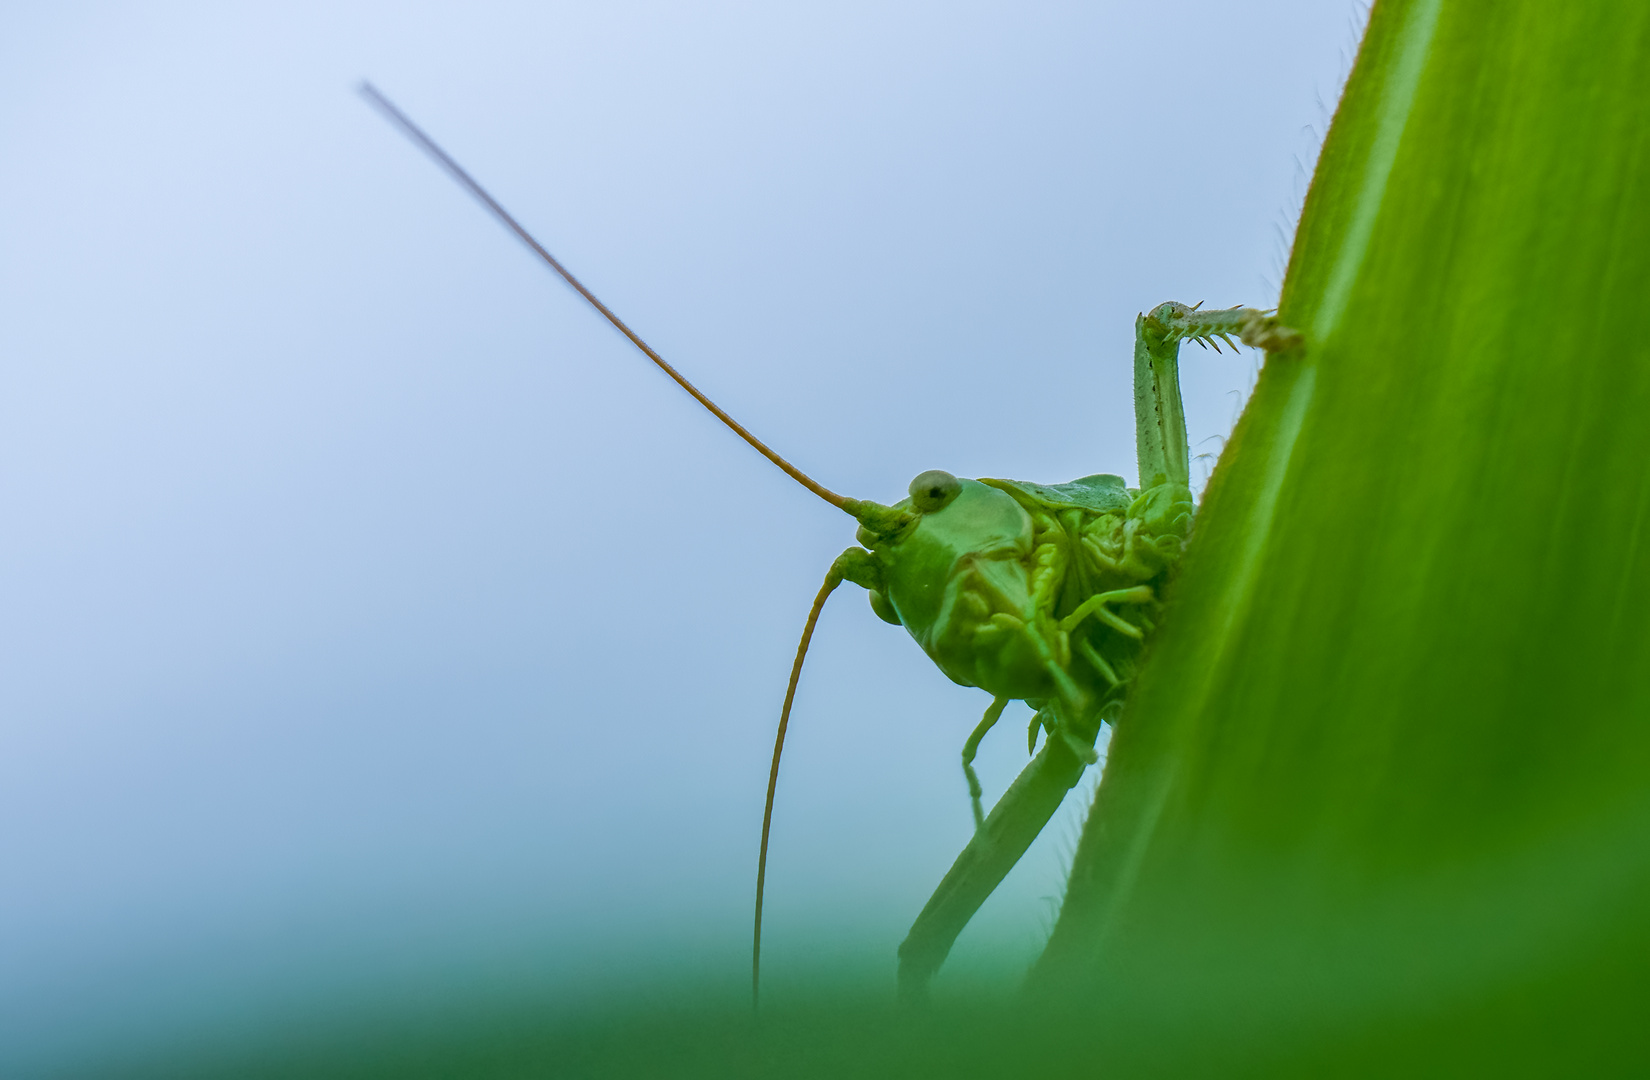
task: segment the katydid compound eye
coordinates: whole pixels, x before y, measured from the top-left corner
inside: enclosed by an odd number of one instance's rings
[[[939,470],[930,470],[919,475],[910,483],[909,492],[914,508],[923,513],[932,513],[944,508],[957,496],[961,489],[960,481],[952,474]]]

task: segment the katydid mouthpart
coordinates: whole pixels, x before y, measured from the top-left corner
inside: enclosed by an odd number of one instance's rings
[[[1136,318],[1134,389],[1139,488],[1131,488],[1117,475],[1098,474],[1061,484],[962,478],[934,469],[911,480],[908,497],[891,505],[844,497],[816,482],[739,424],[654,351],[536,240],[454,160],[374,87],[363,82],[359,91],[669,377],[780,470],[857,521],[856,543],[834,560],[807,616],[781,709],[766,794],[756,880],[752,959],[752,1001],[758,1001],[766,860],[780,760],[802,666],[824,601],[845,580],[865,589],[877,617],[904,628],[948,679],[990,693],[991,703],[963,746],[962,761],[976,832],[925,905],[898,951],[900,995],[919,999],[967,922],[1022,856],[1096,755],[1100,725],[1117,720],[1149,635],[1161,616],[1161,592],[1178,562],[1193,521],[1188,445],[1178,377],[1178,349],[1183,340],[1214,348],[1239,341],[1272,352],[1293,350],[1301,339],[1267,312],[1243,307],[1214,310],[1170,302]],[[973,762],[979,743],[1012,700],[1024,701],[1034,711],[1027,736],[1032,759],[987,816]]]

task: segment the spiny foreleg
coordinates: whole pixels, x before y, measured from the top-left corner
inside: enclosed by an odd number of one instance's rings
[[[1200,306],[1168,302],[1137,318],[1135,357],[1135,389],[1137,456],[1141,490],[1167,484],[1177,488],[1189,488],[1188,446],[1178,373],[1178,349],[1181,341],[1192,340],[1205,347],[1219,348],[1217,340],[1235,349],[1234,334],[1245,344],[1271,351],[1288,351],[1300,346],[1300,334],[1279,324],[1271,312],[1242,307],[1202,311]]]
[[[1240,306],[1224,309],[1203,310],[1200,303],[1192,306],[1168,301],[1154,309],[1145,318],[1148,327],[1167,341],[1195,341],[1201,346],[1219,349],[1217,338],[1235,351],[1237,345],[1230,339],[1234,333],[1243,344],[1268,351],[1286,351],[1300,344],[1300,333],[1278,323],[1274,312]]]

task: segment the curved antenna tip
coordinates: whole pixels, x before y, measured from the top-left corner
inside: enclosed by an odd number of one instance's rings
[[[788,683],[776,736],[766,795],[760,844],[754,915],[752,964],[752,1008],[756,1009],[759,999],[762,919],[763,915],[766,862],[776,788],[783,747],[801,671],[819,617],[827,599],[844,579],[834,562],[811,607],[798,647]]]

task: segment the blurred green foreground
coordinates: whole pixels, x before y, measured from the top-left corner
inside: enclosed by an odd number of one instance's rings
[[[1596,1075],[1650,1071],[1650,329],[1650,4],[1639,0],[1380,0],[1312,184],[1280,310],[1307,338],[1305,356],[1272,358],[1212,481],[1167,624],[1118,733],[1048,952],[1010,1003],[903,1014],[849,992],[778,1002],[756,1022],[744,1002],[694,1003],[688,995],[607,1007],[581,1019],[534,1010],[441,1028],[380,1028],[323,1042],[114,1070],[118,1075],[368,1077],[1174,1075]],[[1217,101],[1179,137],[1167,122],[1161,153],[1193,153],[1196,125],[1220,120]]]

